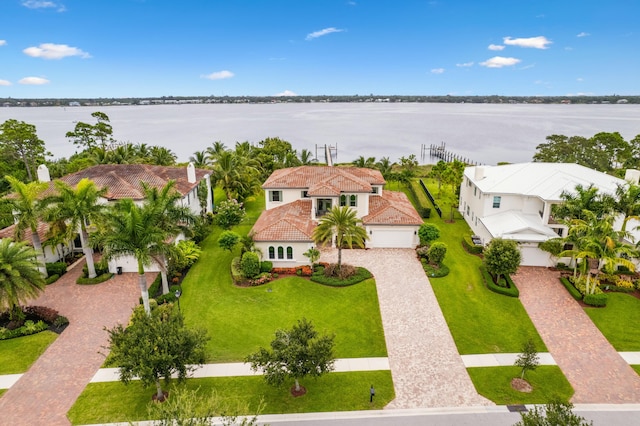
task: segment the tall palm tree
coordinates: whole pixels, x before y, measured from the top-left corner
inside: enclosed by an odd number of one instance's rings
[[[231,151],[226,151],[221,154],[212,171],[212,178],[223,190],[229,200],[234,199],[242,201],[254,192],[259,185],[257,178],[258,172],[254,165],[255,161],[250,158],[241,156]],[[242,149],[241,152],[246,152]]]
[[[163,166],[169,166],[174,165],[177,157],[170,149],[164,147],[156,146],[152,146],[150,149],[150,164],[158,165]]]
[[[626,232],[627,222],[632,219],[638,219],[640,216],[640,185],[630,183],[623,185],[618,185],[616,189],[616,194],[615,198],[614,211],[623,215],[623,223],[621,229],[622,232]]]
[[[87,224],[96,221],[104,210],[105,206],[98,201],[106,195],[107,188],[99,189],[92,180],[85,178],[78,182],[75,188],[63,181],[55,181],[56,194],[48,198],[46,202],[51,205],[46,211],[45,217],[50,223],[61,219],[67,221],[67,239],[71,240],[76,232],[79,236],[82,249],[86,259],[89,278],[94,278],[96,273],[93,256],[93,250],[88,242]]]
[[[345,245],[352,249],[354,243],[363,249],[368,236],[364,227],[360,226],[362,222],[356,215],[356,211],[347,206],[336,206],[321,218],[318,225],[313,232],[313,239],[316,244],[330,242],[335,238],[335,242],[338,249],[338,270],[340,270],[342,261],[342,250]]]
[[[615,200],[610,196],[599,192],[597,187],[592,184],[585,188],[581,185],[577,185],[574,194],[563,190],[561,197],[564,201],[554,209],[554,215],[559,219],[571,220],[572,219],[584,219],[587,211],[593,212],[598,217],[602,217],[612,209]]]
[[[375,168],[376,164],[376,160],[375,157],[370,157],[366,158],[363,156],[359,156],[357,159],[352,162],[353,165],[357,167],[364,168]]]
[[[33,182],[26,184],[11,176],[4,176],[9,183],[14,195],[10,198],[6,198],[4,202],[8,203],[13,212],[16,223],[15,231],[14,235],[17,240],[22,240],[27,229],[31,231],[31,241],[37,256],[38,262],[38,267],[43,276],[47,277],[43,250],[41,241],[38,231],[38,225],[43,215],[45,206],[40,197],[49,185],[47,183]]]
[[[157,211],[148,205],[138,206],[130,199],[120,199],[104,216],[98,232],[92,233],[92,242],[103,246],[103,255],[108,259],[114,259],[125,256],[132,256],[136,259],[138,267],[138,281],[145,311],[150,314],[149,298],[145,273],[145,266],[149,266],[156,255],[167,252],[166,233],[157,224]]]
[[[227,151],[225,144],[220,141],[214,141],[212,146],[208,147],[205,151],[207,155],[207,162],[212,165],[216,163],[223,152]]]
[[[379,170],[385,180],[389,180],[392,172],[393,163],[390,161],[389,157],[382,157],[375,165],[376,169]]]
[[[300,161],[302,165],[307,165],[311,164],[314,157],[313,156],[312,152],[306,149],[302,149],[300,153]]]
[[[22,318],[22,312],[20,308],[20,304],[25,303],[29,300],[38,296],[43,290],[45,286],[45,281],[39,270],[39,263],[35,260],[36,256],[35,250],[29,247],[23,242],[13,242],[11,238],[0,239],[0,307],[9,309],[10,320]]]
[[[205,168],[209,166],[209,160],[208,155],[206,150],[201,150],[203,151],[196,151],[193,155],[189,157],[189,161],[193,163],[196,168]]]
[[[144,206],[154,212],[156,226],[166,233],[166,239],[172,239],[181,234],[189,236],[191,232],[191,227],[197,219],[188,206],[183,206],[179,203],[182,197],[180,193],[175,189],[176,182],[172,180],[167,183],[162,189],[152,188],[144,183],[142,185],[145,199]],[[156,254],[154,257],[161,270],[161,274],[163,294],[167,294],[169,290],[167,275],[167,265],[166,252],[163,250]]]

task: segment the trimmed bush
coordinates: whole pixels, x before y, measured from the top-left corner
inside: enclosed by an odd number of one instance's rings
[[[54,275],[49,275],[45,280],[46,285],[48,285],[52,284],[57,281],[60,277],[58,274],[52,274]]]
[[[419,239],[421,245],[429,245],[433,241],[434,241],[440,237],[440,232],[439,228],[435,225],[431,223],[425,223],[420,226],[418,232]]]
[[[598,307],[602,307],[606,306],[608,298],[606,294],[602,293],[598,293],[600,294],[588,294],[584,296],[583,301],[586,304],[590,306]]]
[[[58,316],[58,311],[52,308],[44,306],[28,306],[23,308],[23,312],[27,315],[31,317],[35,317],[44,321],[48,323],[53,323]]]
[[[496,293],[511,297],[519,297],[519,291],[509,276],[505,276],[506,281],[509,287],[500,287],[495,283],[493,278],[489,272],[484,267],[480,267],[480,270],[484,279],[485,284],[488,289]]]
[[[97,276],[95,278],[91,278],[79,277],[76,282],[77,284],[82,285],[93,285],[101,283],[106,281],[112,278],[114,274],[112,273],[107,272]]]
[[[95,270],[96,272],[96,276],[100,276],[109,273],[109,269],[107,259],[103,259],[99,261],[94,263]],[[83,267],[83,278],[87,278],[88,276],[88,266],[85,264]]]
[[[263,261],[261,262],[260,263],[260,272],[262,273],[267,272],[271,272],[273,268],[273,262],[269,261]]]
[[[372,277],[372,274],[367,269],[360,267],[356,267],[355,273],[348,278],[342,279],[333,276],[327,277],[324,272],[325,268],[323,267],[317,267],[310,279],[314,282],[330,286],[341,287],[353,285],[363,281]]]
[[[154,280],[151,285],[148,289],[148,293],[150,298],[154,298],[160,294],[161,292],[162,278],[160,273],[159,273]]]
[[[240,268],[243,276],[250,279],[256,277],[260,274],[260,263],[259,256],[254,252],[245,252],[242,256],[240,263]]]
[[[465,235],[462,240],[462,244],[465,249],[468,253],[477,255],[482,253],[483,251],[483,246],[477,245],[475,245],[472,241],[470,236],[469,235]]]
[[[419,246],[416,250],[416,252],[419,258],[428,260],[429,246]]]
[[[428,251],[428,258],[431,263],[438,265],[440,265],[444,259],[447,251],[447,245],[442,242],[434,242],[430,247]]]
[[[578,301],[582,300],[582,295],[578,289],[571,283],[569,279],[565,277],[561,277],[560,280],[563,285],[574,299]]]
[[[54,275],[56,275],[60,276],[67,272],[67,266],[65,262],[50,262],[52,263],[47,263],[45,264],[48,276]]]
[[[234,257],[231,263],[231,272],[232,278],[235,284],[239,284],[243,282],[245,278],[244,277],[241,270],[240,265],[240,257]]]
[[[425,259],[421,259],[421,263],[426,274],[430,278],[438,278],[443,277],[448,275],[450,271],[446,265],[442,263],[436,266],[431,264]]]

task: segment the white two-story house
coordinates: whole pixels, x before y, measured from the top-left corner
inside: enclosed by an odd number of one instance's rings
[[[494,237],[518,241],[522,256],[522,265],[535,266],[554,266],[550,254],[539,249],[538,244],[552,238],[566,237],[567,227],[555,220],[552,214],[552,206],[563,202],[561,195],[564,191],[574,194],[577,184],[586,188],[593,184],[601,192],[613,195],[618,185],[625,184],[624,180],[572,163],[526,163],[495,166],[478,166],[466,168],[460,190],[459,210],[473,231],[486,246]],[[633,180],[637,183],[637,172],[629,170],[627,174],[627,180]]]
[[[291,267],[310,263],[303,253],[315,245],[312,234],[320,218],[335,206],[347,206],[355,210],[370,239],[365,243],[368,248],[394,247],[399,248],[415,248],[419,241],[417,231],[423,220],[403,193],[384,190],[385,181],[379,171],[365,168],[320,166],[302,166],[275,170],[262,186],[265,192],[266,207],[252,229],[251,234],[257,248],[261,250],[264,259],[272,261],[275,267]]]

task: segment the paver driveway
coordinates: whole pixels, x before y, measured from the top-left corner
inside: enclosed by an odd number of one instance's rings
[[[101,284],[84,286],[74,284],[81,271],[83,264],[79,264],[55,283],[47,287],[45,293],[29,304],[52,307],[68,318],[71,324],[32,366],[27,373],[0,398],[1,424],[16,426],[21,425],[45,425],[50,426],[71,424],[65,415],[104,361],[104,357],[99,352],[108,341],[104,327],[112,327],[119,322],[126,323],[131,314],[132,308],[138,303],[139,291],[137,284],[137,274],[123,274]],[[153,280],[156,274],[147,274],[147,280]]]
[[[374,249],[360,250],[342,250],[342,258],[344,263],[367,268],[375,277],[389,360],[397,397],[386,408],[413,408],[493,405],[493,403],[478,395],[471,381],[456,347],[434,293],[420,263],[411,249]],[[337,249],[322,249],[321,261],[335,262],[337,258]]]

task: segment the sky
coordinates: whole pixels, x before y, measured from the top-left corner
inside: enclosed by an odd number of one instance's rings
[[[398,95],[517,96],[640,95],[640,0],[433,0],[0,0],[0,98],[71,98],[191,96]]]

